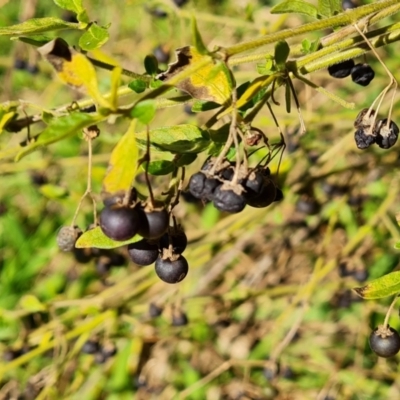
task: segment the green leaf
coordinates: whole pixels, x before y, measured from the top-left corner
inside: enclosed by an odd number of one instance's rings
[[[93,23],[84,34],[80,37],[79,41],[79,45],[82,50],[88,51],[93,50],[100,47],[107,42],[109,38],[109,34],[107,29],[98,25],[95,23]]]
[[[129,88],[137,93],[141,93],[145,91],[147,87],[147,83],[145,81],[138,79],[134,79],[136,80],[131,81],[128,85]]]
[[[145,58],[144,62],[144,66],[146,71],[149,75],[154,75],[158,73],[158,62],[155,56],[153,55],[147,55]]]
[[[195,161],[197,157],[197,155],[195,154],[182,154],[176,158],[174,162],[177,167],[181,167],[184,166],[189,165]]]
[[[75,112],[68,115],[53,119],[43,132],[40,135],[37,140],[21,150],[19,150],[16,156],[16,161],[20,160],[27,155],[38,149],[61,140],[78,133],[84,128],[97,123],[106,117],[97,116],[93,116],[85,113]]]
[[[198,153],[204,151],[210,143],[209,135],[207,131],[201,129],[195,125],[183,124],[184,125],[179,125],[167,127],[161,127],[150,131],[150,142],[151,146],[158,150],[181,154],[190,153]],[[136,134],[137,141],[143,146],[146,146],[147,136],[146,130]]]
[[[111,249],[119,247],[142,240],[141,236],[137,235],[130,239],[126,241],[115,241],[105,236],[100,227],[95,228],[85,232],[80,236],[76,242],[75,247],[78,248],[89,248],[93,247],[101,249]]]
[[[302,51],[304,54],[308,54],[310,52],[312,44],[311,44],[310,40],[306,39],[305,38],[302,42]]]
[[[200,112],[212,110],[216,108],[221,107],[221,105],[217,103],[211,101],[207,101],[197,100],[193,102],[192,109],[193,112]]]
[[[292,96],[291,88],[289,83],[288,82],[285,86],[285,98],[286,112],[289,113],[291,112],[291,94]]]
[[[148,164],[148,173],[149,173],[156,176],[163,175],[167,175],[174,171],[175,167],[174,163],[172,161],[164,160],[156,160],[158,161],[153,161]]]
[[[400,271],[396,271],[374,280],[365,285],[365,286],[354,288],[355,292],[360,296],[365,299],[377,299],[391,296],[400,293]]]
[[[46,307],[38,300],[36,296],[27,294],[29,295],[25,295],[20,299],[19,304],[22,309],[32,312],[36,312],[45,311]]]
[[[342,1],[340,0],[318,0],[318,14],[325,17],[330,17],[342,11]]]
[[[137,118],[140,122],[144,124],[148,124],[154,118],[156,110],[156,104],[154,100],[144,100],[136,104],[133,109],[132,109],[130,114],[132,118]]]
[[[40,18],[31,19],[19,24],[6,27],[0,27],[0,36],[15,36],[32,35],[36,35],[39,33],[57,30],[66,29],[79,29],[79,25],[75,23],[70,23],[58,18],[50,17]]]
[[[192,38],[194,46],[198,52],[200,54],[205,55],[209,55],[210,53],[205,46],[198,28],[196,20],[193,16],[192,18]]]
[[[295,13],[304,14],[316,18],[318,17],[318,9],[314,5],[307,2],[303,0],[287,0],[280,3],[273,7],[270,12],[273,14],[291,13]]]
[[[50,184],[45,184],[40,186],[39,190],[42,195],[50,199],[58,199],[62,198],[66,196],[68,192],[67,189],[61,186]]]
[[[32,35],[34,36],[26,37],[18,37],[18,40],[22,42],[27,43],[36,47],[40,47],[51,41],[53,38],[50,37],[45,35]]]
[[[139,154],[135,134],[136,121],[133,119],[126,133],[121,138],[112,152],[106,176],[103,181],[103,190],[108,193],[112,194],[121,191],[126,191],[130,189],[137,172]]]
[[[287,42],[285,41],[280,41],[276,43],[275,48],[274,56],[276,65],[277,65],[278,69],[283,70],[288,57],[290,52],[290,48]]]
[[[395,249],[400,250],[400,241],[398,242],[394,245],[394,247]]]
[[[77,14],[83,11],[84,11],[82,0],[53,0],[55,4],[61,8],[77,13]]]

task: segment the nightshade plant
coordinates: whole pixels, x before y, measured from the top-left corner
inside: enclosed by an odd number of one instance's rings
[[[0,103],[0,127],[4,133],[20,134],[24,139],[19,145],[0,148],[0,159],[20,160],[33,152],[83,133],[88,145],[88,177],[87,188],[71,221],[67,221],[56,237],[61,250],[84,249],[111,249],[127,246],[130,258],[140,266],[155,264],[155,273],[166,283],[178,283],[190,274],[190,266],[182,253],[186,248],[187,238],[174,212],[183,191],[188,191],[203,203],[212,202],[221,212],[240,213],[247,207],[264,208],[282,200],[284,195],[278,184],[278,174],[271,174],[269,165],[273,159],[279,159],[285,149],[284,135],[272,108],[280,106],[275,98],[277,91],[284,90],[286,111],[290,113],[294,104],[299,117],[300,135],[307,132],[293,81],[298,80],[344,107],[353,110],[357,106],[310,80],[307,75],[318,70],[325,70],[334,78],[350,77],[354,82],[363,86],[372,85],[375,74],[363,57],[379,57],[375,49],[400,40],[400,23],[396,22],[376,29],[375,25],[400,11],[399,0],[383,0],[343,12],[340,0],[321,0],[317,7],[304,1],[283,1],[272,8],[271,13],[302,13],[315,20],[292,29],[286,29],[226,47],[220,45],[210,49],[204,42],[194,17],[192,21],[192,44],[176,49],[175,60],[166,71],[160,71],[156,56],[150,55],[143,60],[144,72],[127,70],[117,65],[112,65],[87,54],[105,45],[109,38],[108,27],[95,23],[96,16],[89,16],[81,0],[53,0],[57,5],[76,14],[77,23],[50,17],[28,20],[20,24],[0,28],[0,36],[27,43],[35,48],[52,66],[59,79],[86,97],[50,110],[43,104],[39,113],[27,115],[25,110],[33,105],[23,100]],[[375,144],[386,150],[396,144],[399,128],[391,118],[397,82],[386,68],[390,81],[369,108],[354,112],[355,144],[361,150]],[[100,196],[103,203],[98,217],[96,198],[91,187],[92,144],[109,121],[128,120],[129,125],[112,152]],[[188,123],[171,126],[153,126],[152,121],[158,110],[190,103],[193,113],[208,112],[209,118],[200,126]],[[393,273],[355,290],[364,298],[379,298],[400,293],[400,275]],[[74,224],[82,201],[87,195],[93,199],[94,226],[82,233]],[[269,112],[281,139],[273,141],[252,122],[262,112]],[[234,67],[255,63],[254,78],[237,86]],[[98,85],[96,68],[110,70],[110,91],[103,94]],[[149,175],[168,177],[166,186],[156,199]],[[185,168],[194,162],[199,155],[206,161],[201,170],[189,177],[185,176]],[[141,193],[134,185],[140,168],[144,169],[147,192]],[[77,44],[67,43],[62,30],[75,30],[82,33]],[[299,35],[331,31],[313,42],[306,39],[296,44]],[[393,93],[388,115],[381,115],[380,109],[390,89]],[[57,37],[51,39],[44,37],[50,32],[57,32]],[[260,150],[265,152],[261,160],[254,156]],[[154,160],[152,152],[165,155]],[[131,81],[126,85],[122,84],[124,76]],[[377,339],[373,336],[372,345],[374,351]],[[38,128],[40,121],[46,128]],[[393,355],[394,351],[383,353]]]

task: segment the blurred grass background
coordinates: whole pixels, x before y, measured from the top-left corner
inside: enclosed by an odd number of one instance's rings
[[[212,207],[182,201],[176,213],[190,240],[185,255],[191,268],[184,282],[173,286],[160,282],[151,267],[140,268],[128,262],[124,249],[84,263],[82,255],[60,253],[54,240],[61,225],[69,224],[86,185],[87,144],[78,136],[32,154],[18,163],[3,160],[0,166],[0,343],[0,399],[248,399],[400,399],[398,359],[379,360],[370,351],[367,341],[371,329],[383,322],[387,301],[360,301],[350,289],[369,279],[378,277],[399,267],[399,253],[392,248],[400,233],[394,217],[399,210],[399,166],[398,145],[387,152],[374,147],[360,152],[353,142],[353,122],[359,110],[369,106],[389,79],[371,54],[366,59],[376,70],[376,77],[367,89],[352,83],[350,79],[334,80],[323,70],[309,78],[357,105],[355,110],[344,109],[298,82],[296,86],[308,132],[299,137],[297,113],[287,114],[283,106],[273,106],[288,143],[277,181],[284,191],[285,200],[266,209],[247,209],[239,215],[222,215]],[[215,44],[226,45],[305,22],[297,16],[269,15],[269,7],[276,2],[190,0],[179,10],[171,1],[85,0],[90,17],[103,25],[110,23],[110,40],[102,49],[103,54],[113,57],[124,67],[142,74],[144,57],[154,52],[164,62],[174,60],[173,49],[190,44],[190,17],[194,11],[205,42],[212,48]],[[0,101],[24,99],[46,110],[81,98],[54,78],[51,68],[30,46],[0,37]],[[1,0],[0,26],[12,25],[28,17],[70,17],[48,0]],[[99,195],[110,151],[126,129],[126,122],[100,125],[101,135],[94,143],[93,191]],[[206,114],[188,114],[182,106],[159,111],[151,126],[205,122]],[[81,351],[89,339],[104,346],[115,344],[118,353],[105,359]],[[273,143],[280,137],[266,108],[253,124],[264,131]],[[397,55],[399,43],[379,51],[391,71],[399,78]],[[257,76],[254,63],[234,69],[239,84]],[[26,139],[26,130],[16,134],[3,132],[0,137],[2,148]],[[86,201],[77,221],[83,230],[93,221],[90,201]],[[109,72],[98,70],[102,92],[109,88]],[[59,32],[72,45],[78,42],[79,32]],[[206,157],[201,155],[187,171],[187,176],[197,171]],[[168,187],[166,178],[153,180],[158,191]],[[32,70],[14,68],[16,60],[24,60]],[[123,265],[110,267],[110,259],[123,256]],[[400,328],[397,314],[390,319],[391,327]],[[400,111],[396,104],[393,119],[399,121]],[[27,103],[26,114],[39,112]],[[283,92],[277,92],[277,100],[284,104]],[[386,101],[382,113],[390,108]],[[33,126],[31,135],[41,127]],[[276,161],[271,168],[276,173]]]

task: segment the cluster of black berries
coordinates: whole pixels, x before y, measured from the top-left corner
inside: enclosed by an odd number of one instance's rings
[[[371,334],[369,339],[369,343],[372,351],[380,357],[386,358],[391,357],[397,354],[400,350],[400,336],[398,332],[393,328],[389,326],[384,326],[382,325],[375,329]]]
[[[355,121],[354,126],[356,129],[354,138],[357,146],[360,149],[365,149],[375,143],[382,149],[389,149],[396,143],[399,132],[399,128],[392,120],[384,119],[376,119],[375,114],[377,113],[372,109],[363,109],[358,115]]]
[[[133,238],[137,233],[144,239],[128,245],[128,252],[132,261],[138,265],[145,266],[155,263],[155,270],[160,279],[168,283],[177,283],[184,279],[188,271],[188,264],[186,259],[182,256],[187,244],[187,239],[183,229],[179,226],[169,226],[169,214],[163,205],[157,208],[150,204],[145,205],[140,202],[135,201],[127,206],[120,202],[110,201],[106,201],[106,206],[102,211],[99,219],[100,227],[105,235],[114,240],[119,241],[124,241]]]
[[[349,76],[350,74],[353,81],[354,82],[362,86],[367,86],[374,79],[375,73],[373,69],[366,63],[361,63],[355,64],[353,60],[350,59],[328,67],[328,72],[332,77],[341,79]]]
[[[279,201],[283,199],[283,193],[275,184],[272,178],[268,167],[258,167],[252,168],[247,171],[241,165],[237,171],[236,163],[225,160],[221,164],[214,168],[215,158],[209,158],[205,163],[199,172],[191,176],[189,183],[189,192],[196,198],[206,202],[212,201],[214,205],[217,209],[231,213],[237,213],[243,210],[246,205],[257,208],[267,207],[275,201]],[[214,173],[210,174],[213,168],[215,169]]]
[[[115,345],[111,342],[107,342],[102,344],[96,339],[90,339],[85,342],[81,349],[82,353],[94,355],[96,363],[101,364],[105,362],[112,357],[117,353],[117,349]]]

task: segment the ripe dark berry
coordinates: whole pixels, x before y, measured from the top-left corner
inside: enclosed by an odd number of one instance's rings
[[[264,184],[262,190],[259,195],[252,198],[247,199],[247,205],[256,208],[263,208],[268,206],[274,202],[276,197],[276,187],[274,183],[271,179],[264,178]]]
[[[251,171],[249,175],[242,185],[245,190],[244,196],[246,200],[253,198],[259,195],[262,191],[264,187],[264,175],[263,171],[259,170],[255,170]]]
[[[160,239],[160,249],[168,249],[170,244],[172,245],[172,250],[174,254],[182,254],[186,248],[187,244],[187,238],[185,232],[180,228],[176,228],[170,227],[167,233],[164,234]]]
[[[57,242],[59,249],[66,252],[71,251],[75,248],[75,243],[78,238],[82,232],[79,228],[75,227],[67,226],[63,226],[59,231],[57,235]]]
[[[314,215],[318,213],[320,209],[320,207],[318,203],[314,198],[307,196],[302,196],[298,201],[296,204],[296,210],[302,213],[309,215]]]
[[[381,120],[377,121],[376,128],[377,134],[376,139],[376,143],[379,147],[384,149],[388,149],[393,146],[396,142],[399,134],[399,129],[397,125],[391,120],[389,126],[387,125],[388,121],[386,118]]]
[[[90,248],[74,248],[73,251],[74,257],[77,262],[84,264],[90,262],[92,259],[92,252]]]
[[[214,205],[217,209],[231,213],[237,213],[243,210],[246,204],[245,200],[243,195],[236,193],[233,187],[224,184],[217,187],[214,193],[214,197],[213,201]]]
[[[149,308],[149,315],[151,318],[155,318],[161,315],[163,311],[163,308],[154,303],[150,303]]]
[[[140,226],[142,225],[138,211],[132,208],[121,206],[108,206],[103,209],[100,215],[100,227],[104,234],[113,240],[120,241],[128,240],[137,234]]]
[[[213,201],[216,189],[222,185],[220,181],[218,179],[214,178],[206,178],[204,185],[202,199],[204,200]]]
[[[99,343],[95,340],[87,340],[83,346],[82,345],[81,351],[86,354],[93,354],[97,353],[100,349]]]
[[[172,284],[177,283],[183,280],[186,276],[188,272],[188,265],[187,261],[183,256],[179,256],[179,258],[172,260],[169,258],[164,259],[160,257],[156,260],[155,265],[155,271],[159,278],[164,282]]]
[[[375,353],[380,357],[386,358],[391,357],[395,355],[399,352],[400,348],[400,337],[397,331],[389,326],[387,328],[383,326],[380,326],[371,333],[369,340],[369,343],[372,350]]]
[[[356,130],[354,137],[356,144],[357,148],[360,149],[365,149],[372,145],[374,142],[375,144],[376,137],[371,134],[363,128],[360,128]]]
[[[203,195],[204,185],[207,178],[206,177],[204,173],[200,172],[198,172],[191,176],[189,183],[189,192],[196,198],[201,199]]]
[[[337,64],[328,67],[328,71],[331,77],[342,79],[350,75],[353,67],[355,65],[353,60],[352,59],[350,60],[346,60]]]
[[[146,239],[143,239],[139,241],[128,245],[128,253],[132,261],[136,264],[142,266],[146,266],[154,263],[157,259],[159,254],[159,250],[157,244],[150,242]]]
[[[14,69],[21,70],[25,70],[27,67],[27,62],[24,60],[16,58],[14,62]]]
[[[280,188],[276,187],[276,193],[275,197],[274,202],[278,202],[283,200],[284,196],[282,190]]]
[[[367,64],[363,64],[359,63],[354,66],[351,71],[351,75],[353,82],[354,82],[362,86],[368,86],[369,84],[373,79],[375,75],[374,70]]]
[[[156,58],[159,64],[167,64],[170,58],[170,53],[166,46],[159,45],[161,46],[157,46],[153,51],[153,54]]]
[[[141,217],[141,224],[138,233],[142,236],[147,239],[155,239],[160,237],[167,231],[169,224],[169,214],[165,208],[159,208],[161,209],[147,210],[139,210]]]
[[[174,312],[172,315],[172,325],[175,326],[183,326],[187,325],[189,321],[187,316],[184,312],[180,311],[178,312]]]

